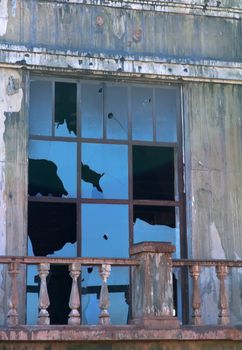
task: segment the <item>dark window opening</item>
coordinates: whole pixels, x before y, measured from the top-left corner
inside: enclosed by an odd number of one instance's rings
[[[44,159],[29,159],[29,175],[28,194],[32,196],[39,194],[46,196],[52,195],[53,196],[60,197],[64,195],[69,195],[65,188],[62,181],[57,174],[58,167],[54,162]]]
[[[175,209],[174,207],[170,207],[148,206],[141,206],[135,205],[134,208],[134,224],[138,218],[139,219],[140,219],[151,225],[161,225],[168,226],[172,228],[176,227],[175,213]]]
[[[163,200],[174,200],[174,149],[172,148],[145,146],[133,146],[133,198],[136,199]]]
[[[76,243],[76,204],[68,203],[53,203],[33,202],[29,202],[28,209],[28,234],[32,244],[34,256],[45,256],[61,249],[67,243]]]
[[[57,129],[61,125],[65,123],[69,133],[73,132],[76,136],[77,133],[76,112],[76,104],[77,106],[76,99],[77,91],[76,84],[70,83],[56,82],[55,85],[55,121]]]

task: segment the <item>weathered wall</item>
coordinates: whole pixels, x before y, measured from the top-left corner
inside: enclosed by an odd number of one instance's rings
[[[24,79],[22,73],[16,70],[4,69],[0,69],[0,255],[22,255],[26,253],[26,217],[27,199],[26,195],[27,177],[27,136],[25,111],[27,96],[23,90]],[[0,288],[0,323],[3,323],[3,308],[6,308],[7,304],[5,285],[5,271],[2,267],[1,273]]]
[[[92,53],[103,53],[126,55],[153,55],[157,57],[177,59],[187,58],[192,59],[206,59],[241,62],[242,58],[241,43],[241,12],[236,13],[232,16],[230,12],[218,13],[216,18],[213,12],[209,16],[209,1],[199,1],[189,7],[188,2],[182,1],[187,7],[181,7],[182,11],[189,10],[185,15],[181,13],[175,13],[171,6],[167,9],[161,4],[157,11],[151,11],[157,7],[151,2],[141,1],[142,6],[148,10],[130,9],[131,3],[124,2],[116,4],[117,8],[112,8],[107,0],[107,6],[97,6],[98,1],[90,1],[90,5],[85,5],[84,1],[76,1],[71,5],[65,1],[47,1],[25,0],[18,1],[2,0],[0,16],[2,21],[0,27],[0,42],[9,44],[24,45],[30,49],[34,47],[44,47],[48,49],[68,50]],[[200,6],[199,15],[190,14],[195,6]],[[216,1],[210,1],[211,5],[218,10],[222,2],[218,6]],[[169,9],[173,13],[167,13]]]
[[[237,85],[232,86],[208,83],[208,84],[187,84],[184,90],[185,96],[184,105],[186,121],[187,159],[191,161],[187,163],[188,217],[188,228],[190,236],[190,254],[193,258],[230,259],[242,259],[242,251],[242,158],[241,154],[242,146],[242,87]],[[212,305],[216,305],[218,295],[217,280],[212,270],[202,272],[201,278],[203,285],[202,294],[206,297],[206,301],[203,305],[203,313],[210,322],[215,322],[217,311]],[[242,276],[240,270],[237,274],[234,269],[234,273],[230,273],[229,282],[231,292],[230,299],[231,312],[234,322],[241,321],[242,310],[241,296]]]
[[[29,69],[28,62],[31,58],[31,69],[37,69],[41,66],[47,75],[50,67],[57,70],[57,74],[64,69],[67,74],[73,74],[82,70],[82,74],[122,74],[129,73],[131,78],[152,79],[156,78],[163,79],[167,73],[170,79],[189,78],[190,67],[185,66],[183,59],[194,63],[193,79],[218,79],[218,69],[230,76],[230,83],[241,82],[242,73],[241,26],[242,7],[241,0],[199,0],[195,1],[183,0],[172,2],[183,6],[174,8],[171,1],[164,1],[169,7],[162,6],[158,11],[153,1],[132,2],[116,2],[116,8],[111,7],[113,1],[105,1],[105,6],[100,6],[101,2],[97,0],[71,0],[48,1],[44,0],[0,0],[0,44],[6,44],[0,55],[2,61],[5,65],[10,57],[12,64],[23,65]],[[242,88],[236,85],[220,85],[211,83],[184,83],[184,98],[186,154],[186,168],[188,207],[189,254],[192,258],[242,258],[242,188],[241,184],[242,162],[241,152],[242,136],[241,126]],[[28,89],[22,90],[29,84],[17,70],[0,69],[0,76],[0,198],[0,254],[22,255],[26,253],[27,157],[27,129]],[[218,291],[215,275],[204,270],[202,277],[207,304],[203,304],[203,314],[209,321],[214,322],[218,310],[210,305],[217,303]],[[237,323],[242,313],[240,290],[242,279],[241,273],[232,273],[230,277],[230,285],[234,287],[230,296],[232,317]],[[207,65],[200,65],[199,60],[217,60],[216,66],[211,62],[208,70]],[[163,64],[163,60],[173,64],[182,62],[182,67],[177,68]],[[0,305],[5,305],[3,290],[0,288]],[[88,59],[95,54],[100,58],[98,62]],[[225,11],[227,6],[234,6],[233,11]],[[18,50],[23,51],[16,61]],[[70,58],[64,54],[73,55],[76,49],[76,55]],[[150,56],[147,63],[144,56]],[[127,55],[130,62],[125,62]],[[118,61],[114,55],[119,55]]]

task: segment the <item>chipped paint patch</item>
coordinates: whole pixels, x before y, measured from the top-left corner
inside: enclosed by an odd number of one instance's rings
[[[214,259],[226,259],[225,251],[224,250],[222,245],[221,238],[214,222],[213,221],[210,225],[210,240],[211,252],[210,250],[211,258]]]
[[[201,307],[202,311],[203,319],[206,324],[217,324],[218,310],[217,304],[218,306],[219,290],[219,282],[216,275],[215,269],[207,268],[203,268],[200,277],[201,294],[203,302]],[[213,221],[210,225],[210,232],[209,230],[210,238],[210,255],[211,259],[226,259],[225,252],[223,248],[221,238],[215,223]]]
[[[5,34],[7,29],[8,19],[9,18],[8,13],[8,0],[1,0],[0,3],[0,36],[6,35]]]

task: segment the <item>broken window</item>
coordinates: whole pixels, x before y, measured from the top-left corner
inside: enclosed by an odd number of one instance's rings
[[[73,136],[77,134],[76,110],[77,102],[77,87],[75,83],[56,82],[55,85],[55,133],[56,136]]]
[[[107,82],[62,80],[33,78],[30,87],[30,117],[29,166],[29,217],[28,221],[29,255],[73,257],[77,256],[92,257],[110,257],[117,258],[128,257],[130,245],[144,240],[173,242],[177,248],[176,257],[180,254],[180,238],[183,231],[182,211],[182,174],[177,170],[181,168],[181,138],[178,126],[179,114],[179,88],[172,86],[154,86]],[[50,313],[51,323],[62,324],[67,322],[69,307],[70,278],[66,267],[53,266],[47,282],[51,301]],[[115,324],[126,323],[129,316],[129,268],[114,267],[109,279],[111,323]],[[79,283],[82,296],[82,322],[88,324],[97,323],[99,309],[100,279],[96,267],[83,267]],[[39,282],[36,270],[28,268],[28,322],[33,322],[34,315],[31,310],[31,304],[38,292]]]

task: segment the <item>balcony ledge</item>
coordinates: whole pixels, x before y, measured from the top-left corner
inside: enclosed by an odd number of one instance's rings
[[[83,341],[87,342],[92,341],[110,341],[114,342],[119,341],[140,341],[144,340],[148,341],[169,340],[201,340],[229,340],[238,341],[242,340],[242,326],[183,326],[178,329],[162,330],[150,329],[146,329],[131,325],[125,326],[110,326],[106,327],[100,326],[67,326],[63,325],[57,326],[19,326],[6,328],[2,327],[0,329],[0,341],[22,341],[26,342],[37,341],[49,341],[47,342],[61,341],[70,342]]]

